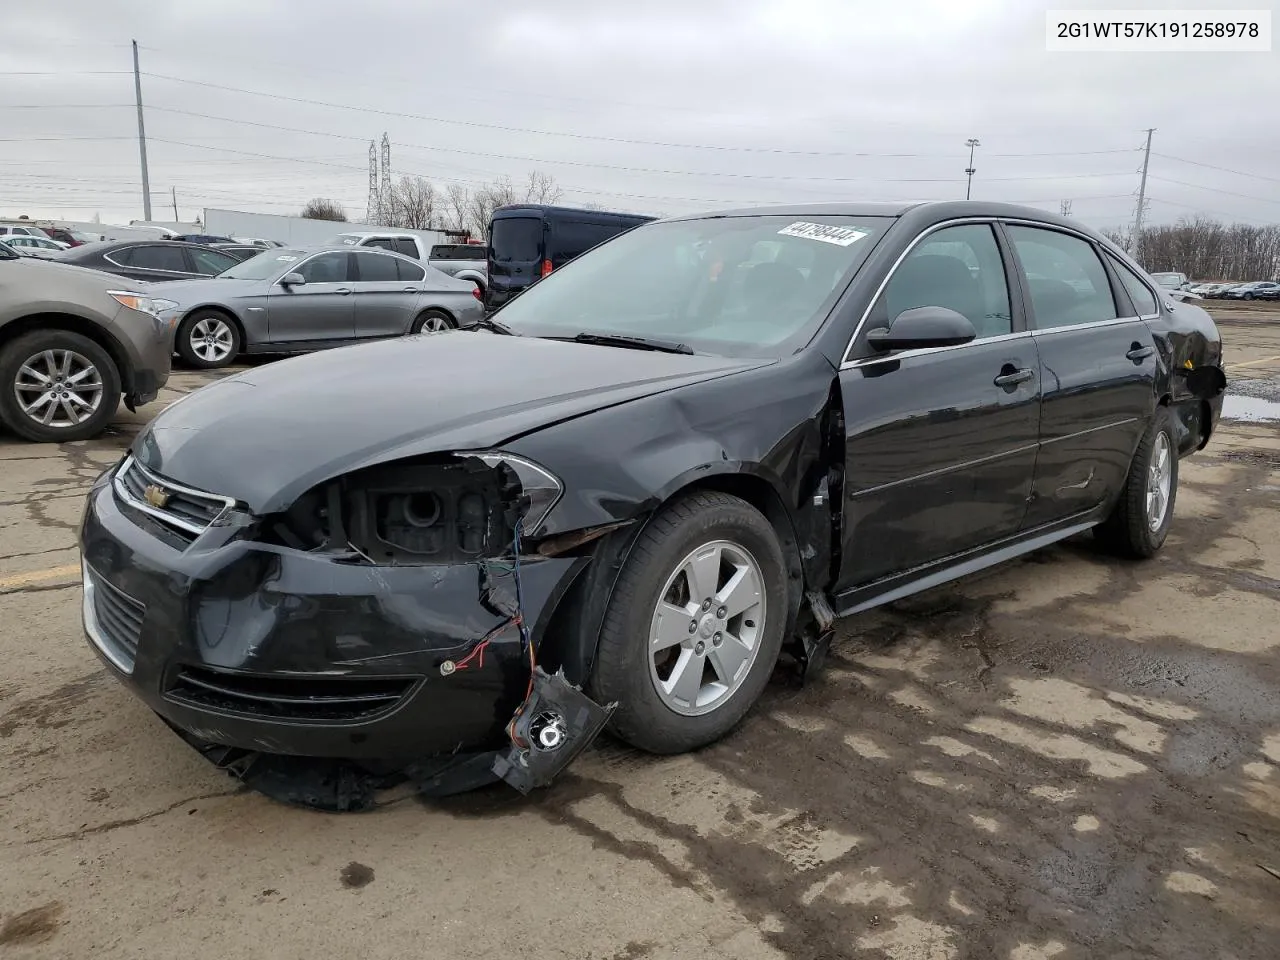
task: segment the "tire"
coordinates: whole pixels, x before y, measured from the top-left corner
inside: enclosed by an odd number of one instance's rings
[[[1135,559],[1145,559],[1152,556],[1162,547],[1170,527],[1175,507],[1178,483],[1178,460],[1173,415],[1167,407],[1160,406],[1152,420],[1135,453],[1120,497],[1108,518],[1095,529],[1095,535],[1101,544],[1117,555]],[[1161,462],[1162,452],[1164,456],[1167,492],[1163,497],[1152,497],[1151,490],[1153,481],[1159,486],[1158,479],[1159,471],[1153,469]],[[1153,516],[1156,510],[1161,511],[1158,524]]]
[[[447,313],[441,310],[429,309],[419,314],[412,324],[410,333],[414,335],[426,332],[431,334],[455,328],[456,324],[453,318]]]
[[[227,366],[234,362],[242,348],[241,338],[237,324],[223,311],[211,309],[200,309],[185,318],[179,326],[175,338],[176,351],[188,365],[200,369],[215,369]]]
[[[0,350],[0,419],[22,438],[39,442],[65,442],[89,439],[100,435],[119,408],[121,393],[121,376],[115,362],[103,347],[81,334],[59,329],[46,329],[31,332],[18,337]],[[40,390],[48,379],[55,390]],[[55,395],[45,403],[39,403],[50,391]]]
[[[1253,293],[1245,293],[1242,298],[1247,301],[1251,301],[1256,298]]]
[[[703,746],[722,738],[741,721],[766,686],[788,629],[788,599],[784,557],[778,538],[767,519],[743,500],[719,492],[705,491],[688,495],[663,508],[641,534],[617,580],[601,629],[597,658],[587,687],[598,703],[618,702],[610,725],[615,734],[635,747],[657,754],[679,753]],[[743,583],[756,579],[755,601],[737,613],[698,602],[697,595],[706,593],[706,565],[702,582],[695,586],[683,571],[694,556],[708,558],[716,553],[745,573]],[[657,653],[651,652],[650,639],[655,633],[675,642]],[[728,586],[728,566],[715,568],[716,587]],[[699,682],[696,696],[688,697],[691,687],[676,683],[681,676]],[[664,618],[658,608],[664,598],[674,601]],[[748,604],[754,593],[738,593],[737,603]],[[714,687],[728,672],[733,684]]]

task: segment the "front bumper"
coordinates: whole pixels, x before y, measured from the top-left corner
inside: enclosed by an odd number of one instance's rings
[[[234,526],[212,526],[189,543],[175,542],[171,530],[119,497],[107,472],[95,483],[87,502],[80,533],[84,573],[84,626],[91,645],[112,672],[167,722],[200,740],[262,753],[390,761],[413,760],[456,751],[496,750],[509,745],[504,729],[529,689],[530,668],[516,627],[495,603],[491,577],[477,564],[400,567],[342,563],[321,556],[239,538]],[[521,560],[522,613],[536,640],[544,621],[585,560],[532,557]],[[497,630],[481,655],[455,669],[488,633]]]

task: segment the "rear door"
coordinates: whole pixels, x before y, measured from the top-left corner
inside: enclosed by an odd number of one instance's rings
[[[354,253],[346,251],[331,251],[312,256],[299,262],[293,269],[302,275],[306,282],[301,285],[287,287],[278,282],[273,283],[268,293],[268,341],[275,344],[305,341],[339,341],[354,338],[354,284],[352,277]]]
[[[494,218],[491,224],[489,243],[489,271],[490,282],[487,290],[488,306],[495,308],[539,278],[545,250],[544,221],[540,216]]]
[[[845,536],[838,590],[850,598],[858,587],[1013,536],[1021,529],[1034,471],[1039,426],[1040,370],[1034,341],[1023,325],[1020,302],[994,225],[985,221],[930,228],[892,271],[863,324],[839,375],[846,420]],[[922,305],[954,309],[972,321],[978,338],[963,345],[878,353],[865,344],[867,330],[886,326],[901,312]]]
[[[376,337],[400,335],[407,332],[413,319],[420,294],[421,284],[400,279],[399,266],[417,269],[413,264],[403,264],[397,257],[372,252],[358,251],[353,254],[356,268],[354,322],[356,337]]]
[[[1030,528],[1083,513],[1099,506],[1124,483],[1134,451],[1154,411],[1157,355],[1152,334],[1117,277],[1105,268],[1102,254],[1091,239],[1062,228],[1009,222],[1004,228],[1019,267],[1027,299],[1028,320],[1039,352],[1043,385],[1039,452],[1026,526]],[[1148,290],[1139,307],[1156,312],[1155,291]]]

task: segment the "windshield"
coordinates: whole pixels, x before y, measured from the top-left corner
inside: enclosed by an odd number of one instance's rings
[[[255,280],[267,279],[288,271],[292,265],[304,255],[304,251],[294,250],[273,249],[264,251],[218,274],[219,278]]]
[[[634,336],[683,343],[697,351],[732,356],[773,356],[811,336],[851,276],[892,221],[888,218],[815,216],[809,221],[792,216],[751,216],[674,221],[638,227],[607,242],[547,276],[498,311],[500,321],[517,333],[543,337],[571,337],[581,333]]]

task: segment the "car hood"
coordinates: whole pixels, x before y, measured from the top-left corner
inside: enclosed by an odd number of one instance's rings
[[[265,282],[261,280],[250,280],[209,278],[205,279],[179,280],[150,283],[147,289],[148,294],[154,298],[168,299],[183,305],[216,301],[225,301],[240,296],[260,292]]]
[[[680,355],[477,332],[456,331],[327,350],[284,361],[229,377],[183,398],[155,418],[136,440],[132,450],[146,467],[181,484],[239,499],[257,514],[276,512],[322,480],[377,463],[425,453],[490,448],[545,426],[673,388],[766,365],[769,360]]]

